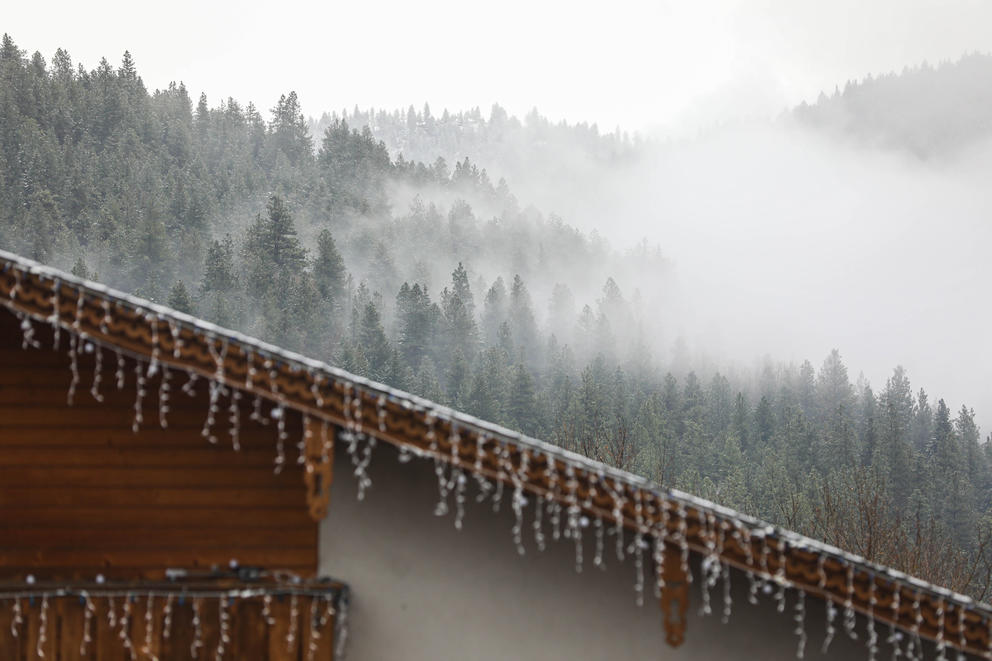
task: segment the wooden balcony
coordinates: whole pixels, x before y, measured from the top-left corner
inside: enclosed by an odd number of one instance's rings
[[[0,658],[9,661],[57,660],[124,661],[142,659],[175,660],[300,661],[332,661],[343,648],[348,595],[346,585],[330,580],[302,581],[259,577],[251,579],[224,577],[190,579],[185,577],[163,582],[34,582],[0,583]]]

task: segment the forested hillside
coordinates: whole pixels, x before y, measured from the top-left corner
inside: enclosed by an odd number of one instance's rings
[[[804,123],[851,137],[863,143],[878,147],[904,149],[922,158],[948,158],[992,138],[992,55],[976,54],[966,56],[955,62],[945,62],[935,66],[927,64],[895,73],[848,82],[842,90],[838,88],[829,96],[822,93],[814,105],[802,104],[795,111],[796,118]]]
[[[987,586],[991,452],[967,406],[949,404],[912,385],[901,367],[878,389],[850,375],[837,350],[817,364],[777,364],[768,359],[758,369],[723,368],[687,350],[666,325],[665,293],[676,274],[656,246],[621,252],[539,210],[522,207],[505,181],[493,181],[480,161],[444,159],[456,145],[470,143],[481,120],[438,122],[445,130],[419,136],[416,148],[400,160],[367,126],[359,131],[338,117],[312,137],[296,93],[287,93],[266,113],[232,99],[213,104],[203,95],[194,100],[181,84],[149,93],[127,53],[119,67],[104,61],[89,71],[59,50],[49,63],[39,54],[27,56],[5,35],[0,55],[0,246],[153,299],[438,401],[798,530],[906,571],[982,596]],[[554,127],[589,135],[589,152],[622,159],[631,143],[623,138],[596,136],[588,127]],[[517,126],[521,123],[496,112],[483,124]],[[405,121],[427,125],[426,112]]]

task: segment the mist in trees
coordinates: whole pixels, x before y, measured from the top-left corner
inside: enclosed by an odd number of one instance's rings
[[[894,360],[873,388],[860,355],[848,370],[846,342],[864,346],[841,332],[810,363],[800,343],[756,350],[747,335],[768,329],[766,344],[807,330],[798,311],[776,311],[756,294],[754,273],[767,268],[784,290],[808,281],[804,263],[831,274],[848,262],[830,232],[856,233],[851,224],[756,225],[746,213],[735,217],[714,201],[734,190],[727,170],[750,186],[741,208],[765,208],[783,182],[754,183],[771,156],[747,173],[747,162],[723,160],[725,135],[665,150],[618,132],[601,134],[595,126],[552,124],[535,112],[520,121],[499,108],[435,117],[427,107],[400,112],[356,111],[307,122],[295,92],[286,92],[269,112],[230,98],[214,104],[203,94],[194,101],[182,84],[148,92],[130,55],[88,71],[60,50],[49,64],[39,53],[29,57],[5,35],[0,51],[0,245],[300,352],[609,463],[793,528],[942,583],[979,593],[985,587],[969,572],[987,541],[992,452],[971,408],[927,392]],[[574,216],[584,228],[596,214],[620,236],[636,227],[673,248],[666,254],[646,240],[617,248],[595,231],[582,231],[552,211],[573,211],[593,195],[599,200]],[[898,272],[844,293],[857,302],[933,293],[907,290]],[[823,242],[792,255],[776,234],[807,234]],[[785,211],[818,220],[833,212],[796,206]],[[777,145],[734,133],[735,147]],[[647,161],[671,178],[661,185],[641,168]],[[750,241],[697,248],[721,234]],[[816,138],[805,138],[777,155],[805,146],[822,149]],[[798,114],[833,113],[833,100]],[[686,179],[703,164],[714,181]],[[920,554],[906,554],[901,540],[916,538]],[[888,186],[905,184],[900,160]],[[744,260],[775,262],[738,273]],[[711,337],[716,326],[732,340],[723,346]],[[700,308],[718,306],[712,325]],[[556,206],[569,190],[575,194],[571,205]],[[824,167],[853,162],[849,153]],[[868,165],[893,163],[878,154]],[[947,540],[945,554],[927,554]]]

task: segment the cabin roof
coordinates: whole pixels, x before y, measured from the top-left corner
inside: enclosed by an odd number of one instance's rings
[[[300,413],[304,419],[330,423],[360,437],[381,440],[434,461],[444,469],[472,474],[542,497],[655,540],[657,545],[674,544],[784,587],[795,588],[900,627],[904,631],[983,655],[989,654],[992,610],[988,605],[805,536],[536,439],[228,329],[0,250],[0,303],[19,317],[29,340],[32,324],[42,323],[136,358],[192,373]]]

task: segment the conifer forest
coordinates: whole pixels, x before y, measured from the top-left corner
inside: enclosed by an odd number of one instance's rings
[[[987,599],[992,559],[992,444],[980,428],[973,402],[951,401],[895,364],[882,383],[859,376],[863,366],[845,363],[845,347],[796,361],[751,356],[733,364],[692,345],[673,322],[679,270],[663,245],[645,241],[621,250],[596,232],[583,230],[530,194],[545,178],[582,175],[572,160],[563,164],[565,147],[598,167],[637,161],[650,146],[650,139],[580,123],[551,122],[536,111],[519,119],[497,105],[488,110],[345,110],[309,119],[297,94],[289,90],[265,108],[235,98],[213,99],[178,84],[148,90],[131,55],[86,68],[61,49],[49,57],[28,51],[4,34],[0,58],[0,247],[163,304],[795,530],[914,575]],[[904,144],[922,159],[939,160],[964,142],[992,135],[992,59],[975,55],[955,63],[852,84],[777,120],[876,144]],[[950,131],[922,133],[904,100],[928,76],[941,81]],[[874,109],[888,105],[904,110],[881,132]],[[986,95],[955,106],[957,90],[976,88]]]

